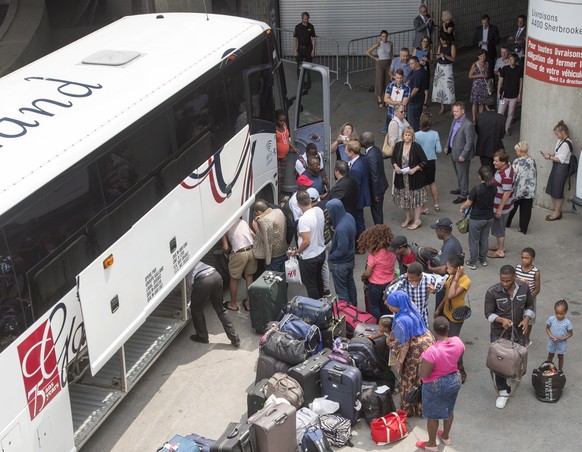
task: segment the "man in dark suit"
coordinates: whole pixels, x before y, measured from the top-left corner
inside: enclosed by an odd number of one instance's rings
[[[491,168],[493,174],[495,174],[495,169],[493,165],[493,156],[495,152],[503,147],[502,139],[505,135],[505,119],[503,115],[499,114],[495,111],[495,107],[496,103],[494,98],[491,97],[486,100],[486,110],[476,116],[475,131],[477,135],[476,148],[476,155],[480,157],[481,166],[487,166]]]
[[[479,49],[483,49],[487,51],[487,59],[489,67],[489,77],[492,77],[494,65],[497,57],[497,53],[496,46],[500,43],[500,38],[498,28],[490,23],[490,19],[488,15],[484,14],[481,19],[482,25],[475,29],[473,40],[473,46]]]
[[[357,234],[356,241],[365,229],[364,208],[371,206],[371,199],[368,164],[365,156],[361,155],[361,146],[359,141],[352,140],[347,143],[346,150],[346,154],[348,158],[349,173],[355,180],[358,187],[358,194],[356,206],[356,215],[355,215]]]
[[[334,185],[328,193],[328,199],[337,199],[341,200],[344,206],[345,210],[355,218],[358,193],[358,187],[356,182],[353,177],[349,173],[349,167],[347,162],[341,160],[337,160],[334,169],[334,174],[336,181]]]
[[[425,4],[421,4],[419,8],[419,15],[415,17],[413,21],[413,25],[415,30],[415,35],[413,43],[413,47],[419,47],[421,40],[424,36],[428,36],[429,40],[432,41],[432,33],[434,26],[433,20],[428,13],[428,9]]]
[[[509,48],[511,52],[517,54],[521,62],[523,62],[525,55],[525,47],[527,39],[526,15],[519,15],[517,21],[517,26],[511,33],[508,37],[506,44]]]
[[[449,136],[447,140],[447,144],[443,151],[448,155],[450,152],[458,182],[458,189],[450,192],[459,195],[452,203],[458,204],[462,203],[467,199],[468,193],[468,183],[469,177],[470,161],[474,154],[474,150],[475,130],[473,125],[465,115],[465,106],[464,102],[456,102],[452,108],[454,118],[451,125]]]
[[[368,166],[371,197],[371,212],[374,224],[383,224],[383,205],[385,193],[389,185],[386,175],[382,154],[380,149],[374,145],[374,136],[372,132],[366,131],[361,134],[360,139],[361,147],[366,150],[362,153],[366,156]]]

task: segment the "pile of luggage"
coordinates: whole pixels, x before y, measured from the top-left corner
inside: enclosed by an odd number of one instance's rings
[[[396,411],[391,393],[395,386],[395,377],[388,365],[389,352],[384,334],[380,333],[375,317],[343,301],[322,299],[318,300],[298,296],[289,301],[278,315],[274,306],[281,303],[278,293],[271,285],[282,283],[270,279],[271,304],[264,314],[254,316],[264,321],[271,316],[268,322],[252,325],[255,330],[263,332],[259,342],[260,352],[256,367],[256,379],[247,390],[247,421],[240,423],[230,423],[220,438],[213,442],[195,435],[174,437],[161,450],[172,451],[173,443],[179,444],[180,451],[251,451],[255,452],[290,451],[332,451],[331,447],[350,445],[351,427],[361,416],[370,422]],[[251,313],[262,305],[251,299]],[[179,443],[191,441],[189,447]],[[281,318],[273,321],[275,315]]]

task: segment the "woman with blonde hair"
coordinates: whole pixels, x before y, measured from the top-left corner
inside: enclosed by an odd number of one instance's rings
[[[393,193],[393,200],[396,205],[404,210],[405,214],[405,220],[400,226],[412,230],[418,229],[422,224],[420,217],[422,205],[427,202],[426,180],[424,170],[427,164],[427,158],[422,148],[419,144],[414,142],[415,133],[412,127],[406,127],[402,133],[402,141],[396,144],[394,148],[391,162],[394,170]],[[410,224],[412,220],[410,212],[414,212],[414,222]]]
[[[531,216],[532,209],[537,183],[537,169],[535,161],[528,153],[528,143],[525,141],[521,141],[514,146],[517,156],[512,165],[515,173],[514,186],[514,205],[507,219],[506,227],[510,227],[512,220],[518,209],[520,210],[519,221],[519,231],[526,235]]]
[[[441,25],[440,32],[449,35],[451,42],[454,42],[455,34],[455,25],[452,19],[452,12],[446,10],[441,13]]]
[[[346,155],[345,150],[348,141],[355,140],[357,139],[357,133],[352,123],[344,123],[340,128],[338,134],[338,138],[331,145],[331,153],[335,152],[337,160],[349,161]]]
[[[564,189],[566,180],[568,176],[570,159],[573,152],[573,145],[569,137],[569,131],[568,126],[561,119],[554,128],[554,133],[558,139],[553,154],[541,152],[544,158],[553,162],[546,188],[546,193],[551,196],[554,209],[552,213],[546,216],[545,221],[551,221],[561,220],[562,216],[561,210],[564,200]]]

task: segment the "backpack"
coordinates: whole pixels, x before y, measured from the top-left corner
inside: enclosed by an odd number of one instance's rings
[[[320,416],[321,429],[331,445],[337,447],[342,447],[346,445],[353,447],[351,440],[352,435],[351,432],[351,421],[343,417],[336,414],[327,414]]]
[[[297,339],[305,340],[306,351],[311,354],[315,354],[322,350],[323,348],[321,332],[318,326],[309,324],[292,314],[285,314],[278,326],[278,330],[287,332]]]
[[[310,427],[306,432],[303,437],[301,445],[301,452],[333,452],[333,449],[331,449],[329,442],[327,438],[321,429],[317,427]]]

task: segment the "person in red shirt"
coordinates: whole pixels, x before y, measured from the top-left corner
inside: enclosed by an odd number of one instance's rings
[[[277,152],[278,174],[278,183],[279,197],[281,197],[281,188],[283,184],[285,174],[287,165],[287,156],[290,149],[299,154],[299,150],[291,143],[289,130],[286,123],[287,121],[287,116],[285,112],[279,109],[276,113],[276,138]]]

